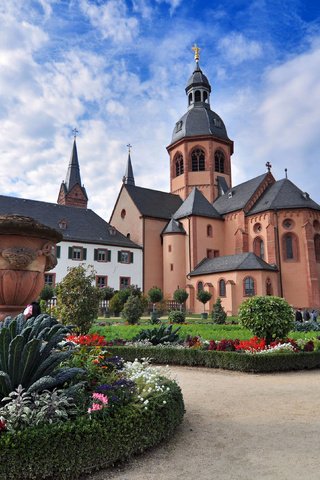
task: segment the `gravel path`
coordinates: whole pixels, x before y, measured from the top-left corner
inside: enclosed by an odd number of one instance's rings
[[[320,374],[319,370],[276,374],[255,375],[204,368],[171,367],[172,375],[181,386],[185,400],[186,412],[184,421],[170,441],[155,448],[123,465],[97,473],[86,478],[90,480],[260,480],[302,480],[320,480]]]

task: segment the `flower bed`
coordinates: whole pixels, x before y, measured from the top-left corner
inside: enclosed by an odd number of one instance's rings
[[[104,339],[93,336],[66,336],[64,328],[49,317],[39,318],[31,325],[21,321],[12,320],[10,325],[0,325],[0,337],[5,338],[18,355],[20,351],[14,345],[20,346],[26,337],[35,336],[30,342],[32,348],[41,348],[49,357],[41,368],[44,374],[49,363],[55,362],[59,369],[51,372],[52,377],[44,376],[34,383],[27,383],[25,370],[21,377],[26,383],[16,386],[16,378],[20,370],[10,368],[10,361],[6,365],[4,353],[0,358],[0,366],[9,372],[0,369],[0,397],[0,480],[76,479],[82,475],[123,460],[156,444],[170,436],[183,419],[184,407],[181,391],[177,384],[165,376],[168,372],[153,369],[147,361],[126,362],[118,356],[111,356],[104,346]],[[73,373],[72,381],[67,384],[62,383],[60,388],[45,390],[40,386],[58,380],[62,374],[70,379]],[[14,390],[5,396],[4,391],[6,384],[3,379],[15,385]],[[41,361],[41,357],[37,357],[37,369]],[[51,353],[53,343],[55,348]]]

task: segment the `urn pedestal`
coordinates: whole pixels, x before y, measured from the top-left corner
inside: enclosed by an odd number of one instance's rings
[[[15,215],[0,216],[0,322],[7,316],[14,316],[22,312],[27,304],[37,299],[44,285],[44,272],[48,271],[55,267],[57,263],[56,254],[56,244],[62,240],[62,235],[57,231],[36,221],[30,217]]]

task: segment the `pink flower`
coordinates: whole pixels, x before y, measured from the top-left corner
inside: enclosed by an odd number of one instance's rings
[[[104,405],[108,404],[108,397],[104,395],[101,393],[94,392],[92,395],[92,398],[96,400],[98,400]]]
[[[88,408],[88,413],[92,413],[90,412],[101,410],[103,407],[103,405],[95,403],[93,403],[91,408]]]

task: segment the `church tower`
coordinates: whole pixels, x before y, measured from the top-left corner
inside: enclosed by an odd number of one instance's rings
[[[233,141],[229,139],[223,120],[210,108],[210,99],[211,87],[207,78],[203,73],[199,65],[199,48],[194,45],[195,59],[195,70],[189,79],[185,90],[188,101],[188,110],[175,125],[171,143],[167,148],[170,158],[170,193],[178,194],[184,201],[195,186],[200,190],[210,203],[231,187],[231,156],[233,152]]]
[[[77,151],[76,140],[76,136],[74,136],[73,146],[70,160],[65,181],[62,182],[59,193],[57,203],[63,205],[72,206],[82,208],[87,208],[88,199],[85,188],[81,184],[80,170]]]

